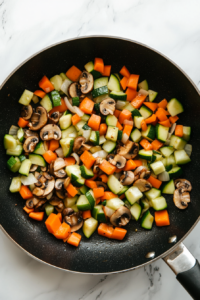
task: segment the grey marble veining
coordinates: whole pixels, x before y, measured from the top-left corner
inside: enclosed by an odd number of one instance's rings
[[[126,0],[122,1],[116,0],[78,0],[74,1],[64,0],[36,0],[32,1],[22,0],[0,0],[0,84],[7,75],[20,63],[34,53],[51,44],[70,38],[97,34],[119,36],[132,39],[146,44],[162,52],[178,64],[200,88],[200,20],[199,16],[200,4],[198,0],[187,1],[183,0]],[[63,272],[39,263],[26,255],[7,238],[4,234],[0,232],[1,253],[0,258],[0,300],[52,300],[56,299],[85,300],[99,299],[104,300],[111,299],[120,300],[125,298],[143,300],[161,300],[178,299],[187,300],[191,299],[175,279],[175,276],[161,259],[156,262],[138,270],[116,275],[102,276],[80,275]],[[199,235],[200,225],[197,225],[191,234],[185,240],[186,245],[196,258],[200,260],[200,246]]]

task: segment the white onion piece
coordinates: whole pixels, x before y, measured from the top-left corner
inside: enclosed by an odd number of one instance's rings
[[[176,127],[176,123],[174,123],[171,127],[169,133],[172,135],[174,132]]]
[[[38,181],[32,173],[31,173],[27,176],[21,176],[20,178],[23,185],[30,185],[38,182]]]
[[[163,172],[158,175],[158,179],[163,182],[167,181],[171,180],[170,179],[169,175],[167,171],[165,171]]]
[[[18,130],[20,128],[14,125],[12,125],[9,130],[9,135],[17,135],[17,132]]]
[[[86,143],[88,141],[91,134],[91,130],[83,130],[83,135],[82,133],[83,137],[86,139]]]
[[[121,140],[123,144],[126,144],[127,140],[128,142],[129,136],[125,133],[123,133],[122,136],[122,140]]]
[[[63,158],[64,156],[62,148],[61,147],[55,150],[55,151],[58,156],[59,157]]]
[[[185,149],[184,147],[185,152],[189,155],[187,156],[191,156],[192,150],[192,145],[190,144],[186,144]]]
[[[133,126],[134,122],[129,120],[124,120],[123,124],[125,125],[129,125]]]
[[[106,158],[108,154],[105,150],[100,150],[102,151],[98,151],[92,154],[93,157],[95,158],[99,157],[102,158]]]
[[[64,97],[64,100],[67,106],[68,110],[69,110],[73,113],[76,113],[75,109],[75,105],[74,108],[70,103],[67,97]]]
[[[65,79],[61,86],[61,91],[64,92],[68,97],[68,89],[69,85],[73,82],[71,80],[67,79]]]
[[[104,206],[104,212],[107,217],[110,218],[111,216],[115,211],[112,209],[106,206]]]
[[[123,108],[126,104],[126,102],[124,101],[118,100],[116,103],[116,109],[120,110],[124,109]]]
[[[79,156],[75,153],[72,153],[71,156],[75,158],[77,166],[78,165],[80,164],[80,160]]]
[[[140,89],[138,93],[139,94],[147,96],[149,95],[149,92],[143,89]]]
[[[81,117],[85,114],[76,106],[74,106],[74,108],[76,112],[79,116],[80,117]]]

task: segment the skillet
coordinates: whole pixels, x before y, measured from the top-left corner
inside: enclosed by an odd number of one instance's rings
[[[185,109],[184,113],[180,115],[179,124],[192,127],[192,134],[191,143],[193,147],[192,162],[183,167],[184,173],[183,178],[187,179],[192,183],[191,202],[186,210],[182,211],[176,208],[172,199],[172,195],[166,195],[171,226],[159,228],[154,225],[151,231],[143,230],[138,223],[132,221],[127,226],[128,234],[122,242],[107,239],[95,233],[89,240],[83,236],[80,247],[76,249],[56,239],[46,231],[44,222],[38,223],[28,217],[23,210],[24,203],[19,194],[13,194],[9,192],[10,179],[13,174],[7,169],[6,164],[7,158],[2,143],[0,149],[0,219],[1,229],[20,247],[28,254],[42,262],[63,270],[91,274],[108,274],[122,272],[139,268],[159,258],[165,258],[167,262],[179,259],[184,266],[180,269],[174,269],[171,262],[171,267],[177,275],[178,279],[195,299],[200,299],[200,271],[198,262],[190,257],[191,263],[187,265],[188,254],[187,250],[181,243],[182,241],[199,221],[200,210],[199,191],[200,139],[200,123],[198,119],[200,115],[200,98],[198,89],[188,76],[177,66],[167,58],[156,51],[142,44],[121,38],[101,36],[93,36],[68,40],[49,47],[36,54],[17,67],[5,80],[0,88],[0,101],[1,105],[0,116],[0,137],[2,142],[4,134],[8,132],[11,125],[17,123],[20,112],[19,98],[25,88],[32,91],[38,89],[38,83],[44,74],[49,78],[66,70],[74,64],[82,71],[85,63],[101,56],[106,64],[112,64],[112,72],[118,72],[125,64],[131,73],[140,74],[140,81],[147,79],[151,89],[158,91],[156,102],[161,101],[164,97],[168,100],[175,97],[181,101]],[[176,243],[169,243],[169,238],[174,237]]]

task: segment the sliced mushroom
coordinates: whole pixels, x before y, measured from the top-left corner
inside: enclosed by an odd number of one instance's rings
[[[54,162],[56,161],[52,161],[49,166],[49,171],[51,175],[54,175]]]
[[[136,186],[141,192],[145,192],[151,189],[152,187],[151,182],[150,184],[147,180],[143,179],[139,179],[135,181],[133,185],[134,186]]]
[[[120,226],[124,226],[128,224],[131,218],[131,214],[129,209],[127,207],[123,206],[122,206],[113,213],[110,218],[110,221],[112,225],[122,227]]]
[[[49,200],[53,197],[53,192],[52,192],[46,196],[46,199]]]
[[[64,183],[65,179],[57,179],[55,182],[55,189],[58,190],[62,190]]]
[[[58,178],[63,178],[67,176],[67,175],[64,169],[61,169],[59,170],[55,172],[54,171],[54,175]]]
[[[122,176],[120,178],[120,183],[123,185],[129,185],[133,183],[135,178],[134,173],[131,171],[124,171]]]
[[[183,193],[182,188],[179,188],[174,191],[173,200],[176,207],[180,209],[186,209],[188,206],[189,201],[190,203],[190,193],[188,192],[184,192]]]
[[[107,184],[101,181],[95,181],[95,182],[98,188],[99,187],[103,187],[105,192],[107,189],[108,191],[108,187]]]
[[[56,207],[55,208],[58,212],[62,212],[64,208],[64,206],[63,202],[59,199],[55,197],[49,202],[52,206]]]
[[[97,157],[93,167],[93,173],[95,174],[99,173],[100,169],[99,166],[102,159],[98,157]]]
[[[70,176],[69,178],[68,176],[64,181],[63,187],[65,188],[63,189],[67,189],[68,186],[71,180]]]
[[[44,171],[43,175],[47,180],[51,180],[52,178],[52,177],[49,173],[45,172]]]
[[[46,165],[45,167],[41,167],[41,170],[42,172],[46,172],[47,168]]]
[[[38,197],[43,196],[45,191],[43,191],[45,190],[39,187],[35,187],[37,188],[34,188],[33,192],[32,190],[33,195],[38,196]]]
[[[35,132],[28,129],[24,129],[24,138],[27,139],[29,137],[34,136],[39,137],[38,133]]]
[[[106,159],[107,159],[108,162],[113,163],[115,155],[116,154],[111,154],[107,155]]]
[[[26,207],[30,208],[30,209],[35,207],[39,202],[40,200],[38,198],[34,197],[31,198],[26,201]]]
[[[65,193],[64,190],[57,190],[55,191],[57,196],[57,197],[63,200],[64,198],[65,200],[66,195],[65,197]]]
[[[55,172],[56,171],[57,171],[65,167],[66,166],[65,162],[63,158],[57,158],[54,162],[53,168]]]
[[[47,180],[46,183],[46,188],[45,188],[43,196],[45,197],[53,191],[55,183],[55,179],[53,177],[51,180]]]
[[[128,154],[126,154],[123,156],[127,159],[131,159],[135,158],[138,154],[139,150],[139,144],[138,143],[134,143],[133,146]]]
[[[32,115],[29,125],[30,130],[36,131],[41,129],[45,124],[46,126],[46,124],[48,120],[47,112],[46,109],[40,106],[39,105],[36,109],[36,110]]]
[[[35,211],[40,211],[44,210],[45,206],[43,205],[46,203],[47,199],[43,200],[40,200],[36,206],[35,207]]]
[[[60,118],[60,112],[58,111],[53,112],[52,114],[48,114],[48,123],[51,124],[57,124]]]
[[[81,87],[79,83],[75,82],[71,84],[68,89],[68,93],[71,98],[76,97],[80,97],[82,93],[81,91]]]
[[[94,81],[92,74],[87,72],[88,71],[83,71],[80,77],[79,82],[81,86],[81,92],[84,94],[86,94],[92,91],[93,87]]]
[[[116,103],[114,99],[110,98],[107,98],[103,100],[100,104],[100,111],[103,115],[107,115],[109,114],[113,115],[115,110]]]
[[[21,116],[23,119],[28,120],[31,118],[33,111],[32,106],[30,105],[26,105],[28,106],[23,106],[21,110]]]
[[[54,139],[56,140],[60,140],[61,138],[61,131],[59,127],[57,125],[53,124],[49,124],[45,126],[44,126],[40,132],[40,137],[41,139],[46,141]]]
[[[30,170],[28,171],[33,172],[35,172],[37,170],[38,166],[39,165],[32,164]]]
[[[126,159],[122,156],[118,154],[114,156],[114,159],[110,159],[110,163],[117,167],[119,169],[120,169],[124,168],[126,163]]]
[[[36,146],[39,141],[39,138],[35,136],[31,136],[27,138],[24,143],[23,146],[24,151],[30,153],[28,152],[33,152]]]
[[[118,154],[125,157],[125,155],[129,153],[131,150],[134,144],[135,143],[129,140],[126,142],[127,143],[123,145],[118,148],[117,151]]]
[[[192,189],[192,186],[190,182],[188,180],[184,179],[177,179],[174,181],[176,188],[180,189],[179,188],[183,189],[182,190],[182,192],[189,191],[193,190]]]
[[[67,208],[63,210],[63,217],[64,215],[63,221],[67,223],[71,228],[71,232],[72,232],[79,230],[82,226],[83,224],[83,220],[79,213],[75,212],[74,211],[72,208]]]
[[[138,166],[134,172],[135,177],[135,181],[136,180],[140,178],[147,179],[149,178],[151,173],[150,171],[146,169],[147,168],[143,166],[139,166],[139,168]]]
[[[84,151],[83,145],[86,141],[86,139],[84,137],[80,136],[75,138],[73,148],[73,152],[78,153],[76,154],[81,155]]]

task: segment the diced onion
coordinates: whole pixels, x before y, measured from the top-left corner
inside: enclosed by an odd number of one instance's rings
[[[86,139],[86,143],[88,141],[91,134],[91,130],[83,130],[83,135],[82,133],[83,137]]]
[[[111,216],[115,211],[112,209],[106,206],[104,208],[104,212],[107,217],[110,218]]]
[[[75,158],[77,166],[78,165],[80,164],[80,160],[79,156],[75,153],[72,153],[71,156]]]
[[[171,127],[169,133],[172,135],[174,132],[176,127],[176,123],[174,123]]]
[[[138,93],[139,94],[147,96],[149,95],[149,92],[143,89],[140,89]]]
[[[187,156],[191,156],[192,150],[192,145],[190,144],[186,144],[185,149],[184,147],[185,152],[189,155]]]
[[[85,114],[76,106],[73,108],[75,109],[77,116],[78,114],[80,118],[81,117]]]
[[[32,173],[31,173],[27,176],[21,176],[20,178],[23,185],[30,185],[38,182],[38,181]]]
[[[106,158],[108,154],[105,150],[101,150],[101,151],[96,152],[91,155],[95,158],[99,157],[102,158]]]
[[[68,110],[69,110],[73,113],[76,113],[75,106],[73,107],[70,103],[67,97],[64,97],[64,100],[67,106]]]
[[[123,108],[126,104],[126,102],[124,101],[118,100],[116,103],[116,109],[120,110],[124,109]]]
[[[165,171],[161,173],[158,175],[158,178],[159,180],[164,182],[165,181],[169,181],[170,179],[169,175],[167,171]]]
[[[17,130],[18,132],[19,127],[12,125],[9,130],[9,135],[17,135]]]
[[[123,133],[122,136],[122,140],[121,140],[123,144],[126,144],[127,140],[128,142],[129,136],[125,133]]]
[[[61,91],[65,93],[67,96],[68,94],[68,88],[71,83],[72,83],[71,80],[67,79],[65,79],[61,86]]]
[[[125,125],[129,125],[133,126],[134,122],[129,120],[124,120],[123,124]]]
[[[64,156],[62,148],[61,147],[55,150],[55,151],[58,156],[59,157],[63,158]]]

